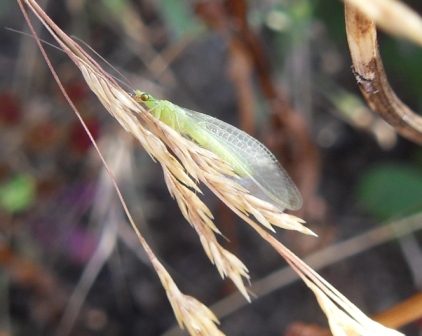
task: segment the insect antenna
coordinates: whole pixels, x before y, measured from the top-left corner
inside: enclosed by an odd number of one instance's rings
[[[125,81],[122,80],[115,76],[111,75],[110,76],[118,82],[129,89],[130,91],[134,91],[134,88],[132,84],[122,73],[103,57],[90,46],[85,42],[79,38],[74,36],[71,37],[76,40],[77,40],[83,44],[88,48],[111,68],[122,77]],[[23,32],[9,27],[5,27],[5,29],[14,33],[20,34],[26,37],[28,37],[34,39],[34,36],[28,33]],[[47,41],[42,39],[39,40],[43,43],[43,44],[53,48],[61,52],[65,53],[65,52],[62,48]]]
[[[134,91],[134,89],[133,85],[128,78],[127,78],[115,67],[97,52],[91,46],[81,39],[75,36],[71,36],[71,38],[77,40],[90,50],[98,57],[103,61],[126,81],[126,82],[120,79],[115,76],[111,75],[118,82],[132,91]]]

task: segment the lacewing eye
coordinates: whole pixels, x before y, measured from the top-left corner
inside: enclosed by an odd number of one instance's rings
[[[142,94],[140,98],[141,98],[142,102],[143,100],[144,102],[149,100],[149,94],[145,93],[143,94]]]

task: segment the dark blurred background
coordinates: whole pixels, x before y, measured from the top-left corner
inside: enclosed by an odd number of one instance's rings
[[[184,107],[209,114],[244,129],[265,143],[277,156],[301,190],[305,206],[294,215],[303,217],[320,238],[304,237],[300,233],[277,230],[276,237],[302,258],[332,246],[334,252],[321,262],[318,272],[367,314],[379,313],[418,292],[422,283],[419,214],[422,208],[422,148],[395,134],[391,127],[367,110],[352,74],[344,25],[343,4],[339,1],[272,0],[252,1],[93,0],[39,0],[39,4],[62,30],[77,40],[129,92],[140,89]],[[163,335],[175,325],[173,313],[160,283],[127,221],[115,192],[81,124],[62,95],[28,29],[16,0],[1,0],[0,11],[0,335]],[[67,91],[83,117],[111,167],[141,231],[182,291],[211,306],[236,291],[230,282],[222,280],[203,252],[197,237],[169,195],[159,167],[117,123],[89,90],[77,68],[56,45],[49,33],[30,15],[50,58]],[[221,330],[228,335],[286,335],[294,322],[328,325],[311,291],[300,281],[288,283],[274,275],[271,290],[256,286],[257,298],[221,319]],[[252,286],[286,266],[284,260],[205,189],[203,198],[216,217],[215,223],[229,240],[221,244],[238,256],[249,268]],[[403,101],[418,112],[422,107],[422,49],[412,43],[379,33],[380,51],[392,86]],[[383,242],[374,245],[365,233],[399,221],[402,228],[413,226],[406,236],[389,229]],[[355,238],[352,256],[336,259],[343,252],[340,242]],[[421,335],[418,321],[401,329],[408,335]],[[416,12],[422,10],[419,1],[407,1]],[[181,334],[174,330],[165,335]]]

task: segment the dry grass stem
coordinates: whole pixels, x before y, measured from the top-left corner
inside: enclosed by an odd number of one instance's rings
[[[113,86],[94,68],[84,62],[80,61],[76,63],[81,70],[90,88],[97,94],[104,105],[126,130],[135,136],[140,142],[146,151],[162,165],[168,189],[177,202],[185,218],[195,227],[196,231],[202,233],[206,231],[206,226],[219,232],[211,220],[212,215],[206,206],[189,187],[200,193],[200,191],[195,183],[186,173],[186,167],[190,167],[189,175],[194,176],[203,181],[204,177],[200,168],[190,155],[192,148],[195,153],[200,152],[204,155],[210,155],[209,151],[204,150],[185,139],[172,129],[155,118],[147,111],[137,104],[132,104],[130,96],[121,89]],[[243,283],[239,279],[239,275],[244,274],[244,266],[238,269],[239,261],[231,265],[233,258],[226,258],[224,249],[220,247],[211,249],[212,258],[221,274],[225,274],[233,280],[236,285],[242,284],[239,290],[247,296]],[[181,162],[185,164],[185,168],[179,163],[169,151],[161,139],[165,140],[174,151],[180,155]],[[207,238],[212,238],[210,242],[213,246],[219,246],[213,234],[201,235]],[[138,114],[153,132],[144,128],[134,113]],[[226,166],[223,172],[229,169],[226,163],[220,160],[220,164]],[[213,161],[218,159],[212,152]],[[162,135],[160,139],[155,134]],[[177,147],[171,144],[177,143]]]
[[[246,190],[225,176],[234,175],[229,165],[210,152],[183,138],[176,132],[155,118],[138,104],[122,89],[95,63],[69,38],[51,22],[45,23],[44,15],[39,7],[31,7],[38,15],[40,19],[47,27],[63,49],[80,69],[88,85],[97,96],[106,109],[117,119],[124,129],[134,135],[148,153],[162,165],[166,182],[170,192],[178,203],[184,216],[194,227],[200,236],[201,242],[209,258],[216,266],[221,276],[229,276],[243,295],[250,300],[241,278],[243,276],[248,278],[246,266],[238,259],[219,245],[212,231],[219,232],[211,220],[212,216],[209,210],[191,189],[200,192],[196,184],[188,175],[186,171],[196,180],[206,182],[221,191],[221,198],[226,202],[234,202],[237,196],[248,195]],[[242,201],[246,198],[240,197],[235,206],[245,212],[251,211],[253,207],[253,202]],[[253,210],[254,215],[270,228],[265,213],[260,217],[259,210]],[[184,167],[179,163],[167,149],[165,143],[177,154]],[[28,1],[29,5],[37,5]],[[147,125],[148,129],[142,125]]]
[[[402,2],[395,0],[343,0],[346,2],[356,7],[370,19],[374,21],[378,26],[387,32],[394,35],[406,38],[422,46],[422,18],[414,11]]]
[[[199,236],[203,247],[207,255],[211,261],[216,267],[222,277],[229,277],[249,302],[250,299],[242,280],[242,276],[249,279],[246,266],[236,257],[228,251],[223,248],[218,242],[215,236],[214,232],[220,233],[212,221],[212,214],[203,202],[199,198],[196,194],[182,184],[163,166],[165,180],[170,193],[176,200],[183,215],[195,229]]]
[[[25,3],[30,7],[68,55],[80,69],[87,83],[105,107],[119,122],[125,130],[133,134],[152,157],[159,161],[167,172],[167,176],[171,175],[178,186],[186,185],[199,191],[196,185],[186,173],[184,169],[176,159],[170,154],[165,145],[154,133],[144,127],[138,119],[137,115],[145,116],[144,121],[153,129],[157,127],[155,121],[151,119],[151,115],[131,98],[129,94],[119,87],[115,81],[106,73],[72,40],[57,27],[34,1],[29,0]],[[193,298],[181,294],[140,233],[127,210],[125,204],[123,204],[132,226],[145,249],[161,280],[180,324],[185,326],[194,335],[222,335],[215,325],[217,321],[214,315],[205,307]],[[187,187],[181,190],[189,190],[189,196],[195,195]],[[160,133],[158,129],[154,129],[156,133]],[[240,269],[240,273],[244,273],[244,269]],[[204,213],[210,213],[207,208]],[[206,209],[205,205],[200,209]],[[232,268],[236,268],[235,263]],[[25,13],[22,5],[22,11]]]
[[[365,316],[361,317],[359,322],[357,321],[347,314],[331,301],[315,284],[304,278],[304,280],[307,285],[314,293],[321,307],[328,318],[331,332],[335,336],[341,336],[345,335],[352,336],[354,335],[359,336],[372,336],[377,335],[394,336],[403,335],[395,330],[387,328]]]
[[[369,319],[329,284],[280,243],[249,216],[252,215],[265,227],[272,230],[273,225],[310,234],[315,234],[304,226],[301,219],[284,213],[274,206],[249,194],[247,190],[237,183],[238,178],[227,163],[211,152],[198,146],[155,118],[137,103],[72,40],[60,30],[32,0],[25,1],[46,26],[64,50],[80,69],[87,83],[106,108],[128,132],[135,136],[148,153],[161,164],[168,189],[177,202],[183,214],[197,232],[206,254],[216,266],[221,275],[231,278],[242,294],[249,299],[241,277],[248,278],[247,269],[239,259],[218,244],[215,233],[220,233],[212,221],[212,214],[196,193],[201,193],[196,182],[201,181],[231,209],[249,224],[283,256],[315,293],[333,326],[337,335],[346,335],[348,331],[360,331],[364,336],[375,330],[375,323]],[[185,327],[193,335],[222,335],[216,325],[218,321],[211,311],[195,299],[181,293],[166,270],[155,256],[133,223],[136,232],[163,284],[180,326]],[[351,317],[346,319],[337,307],[337,305]],[[375,335],[387,335],[385,328],[381,334],[377,328]],[[176,157],[168,149],[169,147]]]
[[[304,262],[267,232],[255,224],[255,230],[279,252],[302,279],[315,294],[321,307],[324,311],[330,323],[331,330],[335,336],[354,335],[382,336],[387,335],[403,335],[395,330],[387,328],[370,319],[343,295]]]

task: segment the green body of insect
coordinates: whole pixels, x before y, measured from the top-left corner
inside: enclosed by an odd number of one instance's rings
[[[299,191],[277,160],[265,146],[255,139],[237,128],[208,115],[182,108],[168,101],[156,99],[149,94],[136,90],[133,95],[135,100],[144,104],[150,111],[152,115],[174,129],[180,134],[197,143],[202,147],[211,151],[231,165],[234,171],[241,179],[236,181],[247,189],[252,195],[269,202],[282,210],[287,209],[296,210],[301,207],[302,201]]]

